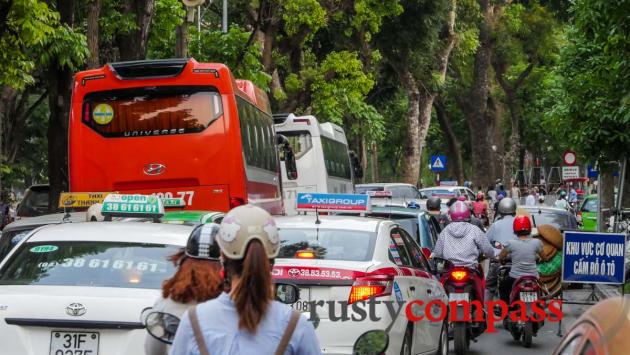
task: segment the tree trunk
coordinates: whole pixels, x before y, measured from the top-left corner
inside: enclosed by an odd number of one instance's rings
[[[61,68],[60,63],[54,62],[51,66],[49,73],[49,106],[50,110],[49,123],[47,135],[48,139],[48,159],[49,165],[48,176],[50,187],[49,210],[54,211],[57,207],[60,193],[67,189],[67,147],[68,123],[71,95],[72,75],[72,71],[66,67]],[[74,24],[75,0],[58,0],[58,7],[60,15],[60,23],[73,27]]]
[[[492,148],[493,142],[493,136],[489,129],[492,125],[492,118],[487,115],[487,105],[490,85],[489,78],[489,71],[491,63],[492,53],[491,33],[492,29],[493,6],[490,4],[490,0],[479,0],[484,19],[480,25],[479,34],[479,44],[475,58],[473,73],[473,83],[469,95],[467,117],[471,138],[471,146],[473,166],[472,177],[474,184],[480,186],[492,186],[496,177],[492,175],[495,171],[494,153]]]
[[[458,181],[458,185],[463,185],[465,180],[462,161],[461,146],[455,134],[452,129],[446,113],[446,108],[439,96],[434,103],[437,118],[442,130],[445,135],[452,163],[454,173]]]
[[[3,135],[5,122],[8,120],[8,116],[9,108],[7,107],[11,99],[15,92],[15,90],[9,86],[4,86],[0,87],[0,152],[3,152],[4,144],[5,144]],[[0,156],[0,193],[4,187],[3,182],[4,177],[3,176],[1,166],[4,162],[5,158],[2,153]]]
[[[124,0],[123,5],[123,13],[127,14],[131,13],[135,15],[135,23],[137,28],[126,33],[117,36],[117,45],[119,49],[120,56],[120,60],[127,61],[145,59],[147,50],[146,46],[148,39],[151,22],[154,12],[154,0]]]
[[[408,99],[407,120],[407,132],[405,141],[403,144],[402,165],[401,180],[406,183],[414,184],[418,181],[420,169],[420,129],[419,122],[420,110],[419,106],[420,98],[420,94],[418,86],[413,76],[408,68],[404,68],[399,75],[402,84],[407,94]]]
[[[600,164],[599,171],[599,176],[598,183],[602,184],[601,187],[601,196],[599,197],[601,200],[601,207],[603,214],[603,218],[607,218],[610,217],[610,210],[614,205],[614,182],[613,171],[616,170],[616,165],[604,163],[605,164]],[[605,225],[608,219],[604,219],[600,226],[600,232],[605,232]]]
[[[99,62],[99,17],[101,6],[101,0],[91,0],[88,6],[86,35],[87,39],[87,45],[90,52],[90,55],[87,61],[87,68],[90,69],[98,68],[100,63]]]
[[[625,178],[624,185],[622,200],[622,204],[621,207],[625,209],[630,209],[630,157],[627,157],[628,161],[626,164]]]
[[[182,23],[176,27],[176,32],[175,55],[178,58],[186,58],[188,55],[188,11],[191,11],[191,9],[183,5],[186,12],[183,19]]]
[[[371,182],[376,182],[380,181],[379,173],[378,152],[378,145],[376,142],[372,142],[371,153],[371,165],[372,171],[371,178]]]

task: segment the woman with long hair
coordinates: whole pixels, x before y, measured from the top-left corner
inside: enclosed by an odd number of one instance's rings
[[[303,316],[286,305],[275,301],[271,272],[274,258],[278,255],[279,238],[275,223],[270,215],[261,208],[251,205],[244,205],[231,210],[223,219],[217,240],[220,247],[226,282],[230,287],[229,293],[223,293],[215,299],[190,308],[182,319],[173,343],[171,355],[246,354],[322,354],[312,325]]]
[[[178,267],[175,274],[169,279],[165,280],[162,286],[162,295],[156,302],[151,311],[169,313],[181,319],[187,309],[195,305],[217,297],[223,290],[221,271],[221,265],[219,260],[220,250],[214,239],[219,232],[219,224],[206,224],[195,227],[189,238],[186,248],[177,253],[168,259]],[[145,355],[168,355],[168,346],[148,334],[145,343]]]

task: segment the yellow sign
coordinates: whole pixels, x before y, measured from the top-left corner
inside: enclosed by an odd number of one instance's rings
[[[81,192],[79,193],[62,193],[59,200],[59,208],[76,208],[89,207],[97,203],[102,203],[106,196],[109,195],[109,192]]]
[[[97,124],[104,125],[109,124],[113,120],[114,116],[113,108],[107,104],[101,103],[96,106],[93,111],[92,115],[94,120]]]

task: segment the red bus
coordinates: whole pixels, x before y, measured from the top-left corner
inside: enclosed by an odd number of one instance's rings
[[[274,127],[269,102],[265,93],[250,82],[241,80],[237,82],[227,67],[221,64],[199,63],[192,59],[174,59],[112,63],[98,69],[81,72],[75,76],[69,127],[69,169],[70,191],[117,191],[121,193],[153,194],[165,197],[182,197],[187,204],[187,209],[225,211],[244,203],[256,204],[275,214],[282,213],[280,170]]]

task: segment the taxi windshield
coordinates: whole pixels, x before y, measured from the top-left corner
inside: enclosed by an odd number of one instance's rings
[[[0,271],[0,285],[41,285],[107,287],[160,289],[163,280],[174,274],[175,266],[166,259],[180,250],[177,246],[169,245],[119,242],[73,242],[66,242],[25,243],[12,256]]]
[[[449,198],[454,197],[456,196],[456,192],[445,189],[430,189],[426,190],[421,190],[421,195],[426,198],[436,197],[441,198]]]
[[[296,252],[303,250],[311,250],[315,251],[315,258],[327,260],[356,261],[367,261],[372,260],[376,238],[376,233],[370,232],[350,230],[316,229],[279,229],[281,245],[278,258],[296,258]]]

